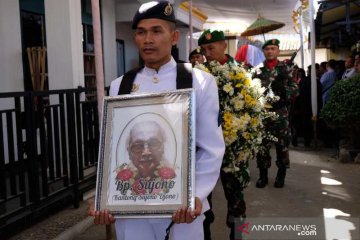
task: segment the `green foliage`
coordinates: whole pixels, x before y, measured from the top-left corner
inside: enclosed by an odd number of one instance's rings
[[[320,117],[329,123],[344,126],[356,126],[360,121],[360,75],[358,75],[346,80],[337,81],[330,91],[329,99],[323,108],[320,113]]]

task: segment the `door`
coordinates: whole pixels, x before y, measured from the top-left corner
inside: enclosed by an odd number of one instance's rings
[[[117,46],[117,77],[124,75],[125,71],[125,56],[124,41],[119,39],[116,40]]]

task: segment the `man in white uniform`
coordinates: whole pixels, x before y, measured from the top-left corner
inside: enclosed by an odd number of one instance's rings
[[[346,68],[343,74],[341,79],[343,80],[347,80],[347,79],[351,78],[356,75],[356,72],[354,64],[354,57],[350,56],[348,56],[345,61],[345,68]]]
[[[203,240],[203,228],[204,212],[210,208],[206,198],[213,189],[218,179],[225,147],[221,127],[218,126],[219,103],[218,98],[218,92],[215,80],[211,75],[197,69],[192,69],[192,86],[195,91],[196,99],[196,150],[195,182],[196,192],[195,207],[193,211],[184,207],[175,212],[171,219],[152,218],[136,219],[116,219],[116,231],[118,240],[164,240],[166,229],[173,220],[175,222],[170,233],[170,240]],[[178,42],[180,32],[176,31],[174,10],[171,4],[166,1],[144,3],[134,16],[132,27],[135,31],[135,41],[145,65],[137,74],[133,82],[131,94],[172,90],[176,90],[177,65],[171,54],[171,48]],[[108,224],[115,221],[112,215],[106,210],[96,212],[91,208],[89,214],[94,217],[94,224]],[[123,76],[111,82],[110,96],[118,95]]]

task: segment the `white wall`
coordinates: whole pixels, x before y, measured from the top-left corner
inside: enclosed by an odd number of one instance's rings
[[[319,64],[324,61],[328,61],[330,58],[328,58],[328,54],[329,50],[324,48],[322,49],[316,49],[315,52],[315,63],[319,63]],[[310,49],[305,49],[304,52],[304,69],[306,69],[311,63],[311,54]],[[294,61],[298,66],[301,66],[301,55],[302,54],[298,53],[295,58]],[[285,57],[285,59],[289,59],[289,57]]]
[[[20,22],[19,1],[9,0],[1,0],[0,3],[0,92],[23,91],[24,89],[23,71],[22,62],[22,56],[21,35]]]
[[[189,29],[187,28],[179,28],[180,36],[180,38],[177,44],[177,46],[179,50],[179,59],[184,61],[188,62],[188,58],[189,54],[192,50],[190,50],[189,35]],[[197,44],[195,47],[193,44],[193,49],[197,47]]]
[[[115,9],[116,5],[114,0],[102,0],[102,33],[103,47],[104,71],[104,75],[105,86],[109,86],[112,80],[114,80],[117,76],[117,67],[116,44],[116,26]]]
[[[119,39],[124,40],[125,56],[125,72],[130,70],[136,67],[138,67],[139,59],[139,55],[138,50],[134,41],[134,36],[133,31],[131,28],[131,23],[117,23],[116,26],[116,38]]]
[[[81,5],[80,0],[46,0],[45,3],[46,29],[47,47],[49,89],[62,89],[75,88],[79,86],[84,86],[84,68],[83,61],[82,38],[81,11]]]
[[[140,6],[141,4],[138,2],[134,0],[133,3],[125,3],[127,4],[122,3],[118,3],[116,6],[116,22],[132,22],[133,18],[134,15]]]
[[[346,60],[347,57],[351,55],[351,51],[348,50],[350,49],[344,48],[340,48],[342,49],[338,49],[334,51],[329,50],[329,61],[330,59],[339,60]]]
[[[228,45],[227,48],[227,55],[228,53],[231,57],[235,57],[237,50],[237,41],[239,40],[235,39],[231,39],[226,41]]]
[[[23,91],[24,89],[22,58],[21,33],[20,22],[19,1],[9,0],[0,0],[0,92],[6,92]],[[5,163],[9,162],[8,144],[7,143],[8,137],[7,133],[8,125],[4,113],[0,117],[0,121],[2,122],[3,132],[4,148],[4,155]],[[11,109],[15,108],[13,99],[5,98],[0,98],[0,110]],[[16,137],[14,143],[16,149]],[[15,150],[15,158],[17,158],[17,154]]]
[[[185,11],[185,10],[181,8],[177,8],[175,13],[176,19],[188,25],[190,24],[189,17],[189,11]],[[202,30],[203,28],[204,21],[197,19],[194,15],[192,18],[192,22],[193,28],[195,28],[197,30]]]

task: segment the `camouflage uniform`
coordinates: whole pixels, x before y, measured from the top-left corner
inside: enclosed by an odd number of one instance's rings
[[[278,101],[272,104],[271,110],[277,113],[278,118],[275,122],[268,119],[265,121],[265,125],[268,129],[278,140],[275,144],[276,146],[276,164],[280,170],[280,168],[288,168],[290,163],[289,158],[288,148],[290,141],[289,115],[291,99],[298,95],[298,86],[292,75],[292,67],[289,65],[279,61],[279,63],[271,70],[265,66],[265,61],[259,72],[255,73],[254,78],[258,78],[261,79],[262,86],[267,89],[265,95],[272,91],[274,95],[280,97]],[[271,165],[271,158],[270,154],[271,142],[263,142],[266,148],[266,150],[257,156],[257,162],[258,168],[269,168]]]
[[[239,178],[234,176],[230,173],[226,173],[221,167],[220,175],[223,187],[228,204],[227,225],[231,225],[234,221],[233,218],[237,218],[241,217],[245,215],[246,207],[244,199],[243,190],[245,188],[248,186],[250,179],[249,164],[247,159],[241,163],[240,167],[241,177]],[[226,148],[224,158],[225,158],[231,154],[238,155],[238,153],[231,153],[230,148]],[[228,59],[227,63],[235,63],[237,66],[237,62],[231,56],[227,55]],[[221,105],[220,107],[220,111],[223,112]]]
[[[243,190],[248,184],[250,179],[249,172],[249,165],[247,161],[244,161],[239,167],[241,172],[236,175],[233,173],[229,173],[224,171],[225,165],[226,160],[234,159],[233,155],[237,156],[240,154],[232,151],[231,148],[226,147],[222,166],[220,172],[220,176],[228,206],[227,219],[227,224],[231,231],[230,235],[230,239],[234,239],[235,220],[242,219],[246,216],[245,215],[246,207],[243,194]],[[215,30],[213,31],[209,30],[205,30],[200,37],[198,41],[198,45],[201,46],[204,44],[225,40],[224,32]],[[210,223],[214,220],[214,216],[211,210],[205,212],[204,229],[205,236],[205,240],[211,240],[210,227]],[[219,99],[220,105],[219,124],[223,125],[222,121],[224,112],[224,106],[222,106],[222,99]],[[234,58],[225,53],[227,59],[227,63],[238,65]],[[209,68],[210,67],[208,63],[205,63],[205,66]],[[208,199],[211,204],[211,194]]]
[[[243,190],[248,186],[250,180],[249,163],[247,159],[240,163],[240,177],[236,176],[232,173],[226,172],[224,170],[225,165],[223,165],[220,171],[220,176],[225,196],[227,200],[227,218],[226,222],[227,226],[231,229],[230,239],[233,239],[235,235],[234,231],[235,229],[235,220],[240,221],[245,220],[246,204],[244,198]],[[238,153],[231,151],[231,148],[226,147],[225,152],[223,163],[227,159],[225,158],[229,157],[229,159],[234,159],[233,155],[238,155]],[[228,58],[227,63],[238,65],[235,59],[230,56],[226,54],[227,58]],[[222,116],[223,109],[220,103],[220,112]]]

